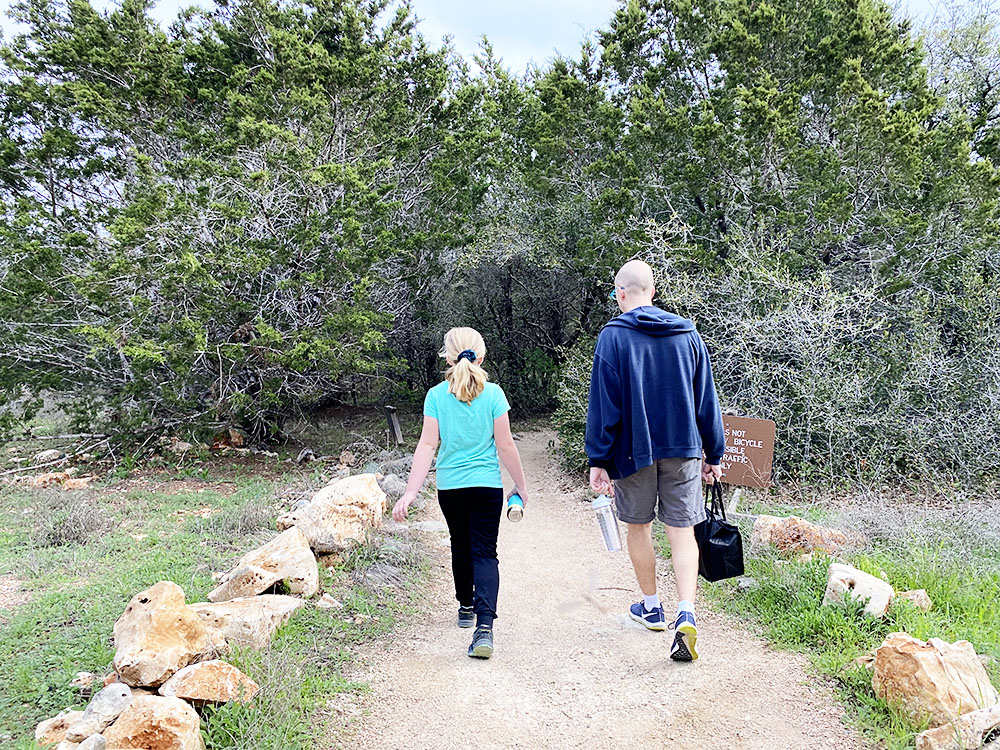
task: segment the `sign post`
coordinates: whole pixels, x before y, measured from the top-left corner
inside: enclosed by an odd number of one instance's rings
[[[388,405],[384,407],[385,414],[388,424],[388,431],[390,440],[397,446],[403,445],[403,439],[400,425],[397,413],[396,407]]]
[[[723,419],[726,444],[725,453],[721,461],[723,483],[732,485],[759,488],[770,487],[776,430],[774,421],[733,416],[724,414]]]

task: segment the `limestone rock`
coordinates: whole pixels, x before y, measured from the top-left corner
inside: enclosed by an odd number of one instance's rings
[[[975,750],[983,745],[985,735],[1000,727],[1000,705],[997,705],[964,714],[951,723],[927,730],[917,735],[916,742],[916,750]]]
[[[908,600],[916,606],[923,611],[930,611],[933,605],[929,596],[924,588],[916,590],[901,592],[896,594],[896,598]]]
[[[384,515],[386,507],[386,493],[379,487],[375,474],[368,473],[337,479],[318,491],[307,506],[288,512],[277,519],[278,529],[300,528],[314,550],[319,553],[337,552],[355,543],[363,542],[368,528],[378,525]]]
[[[55,746],[54,750],[78,750],[79,746],[79,743],[71,742],[67,740],[62,740],[59,744]]]
[[[76,687],[80,689],[81,693],[91,693],[94,687],[101,679],[97,674],[86,672],[77,672],[70,684],[72,687]]]
[[[329,593],[325,593],[316,604],[317,607],[321,609],[339,609],[343,608],[343,604],[329,594]]]
[[[158,696],[136,696],[119,718],[104,734],[107,750],[204,750],[204,744],[201,736],[199,716],[191,705],[177,698]]]
[[[754,524],[752,534],[752,544],[756,546],[771,544],[777,547],[782,554],[806,553],[819,550],[834,554],[847,545],[848,539],[843,532],[816,525],[796,516],[780,517],[759,515]]]
[[[83,711],[66,709],[55,716],[38,724],[35,731],[35,739],[38,744],[44,746],[51,746],[63,741],[70,727],[84,715]]]
[[[100,734],[94,734],[87,738],[83,742],[76,746],[76,750],[105,750],[106,746],[106,739]]]
[[[298,527],[288,529],[263,546],[244,555],[238,562],[232,571],[221,579],[221,585],[208,595],[209,601],[218,602],[260,594],[280,581],[286,581],[290,592],[308,597],[316,593],[318,586],[318,567],[307,538]]]
[[[259,649],[266,647],[278,628],[286,622],[294,611],[306,604],[303,600],[295,597],[276,595],[263,595],[254,597],[233,599],[225,602],[192,604],[188,607],[199,617],[206,628],[215,649],[220,652],[229,646],[239,645]]]
[[[195,449],[192,443],[175,439],[167,446],[168,450],[178,456],[182,456]]]
[[[379,459],[382,473],[386,475],[390,474],[407,475],[412,467],[412,455],[405,454],[400,451],[386,451],[379,455]]]
[[[218,704],[230,702],[248,702],[259,692],[259,686],[250,678],[235,667],[221,660],[213,660],[191,665],[179,671],[160,687],[159,693],[164,696],[178,697],[199,706],[207,703]]]
[[[823,601],[824,605],[841,603],[848,593],[853,600],[866,601],[865,612],[876,619],[885,615],[893,599],[894,591],[891,585],[881,579],[850,566],[838,563],[832,563],[829,568],[828,582]]]
[[[47,472],[32,477],[28,477],[26,481],[29,486],[36,488],[47,488],[60,485],[71,477],[70,473],[63,471],[61,472]]]
[[[147,686],[156,687],[176,671],[210,653],[213,645],[200,618],[185,605],[183,590],[174,582],[162,581],[134,596],[114,626],[115,657],[113,663],[120,680],[129,686],[138,687]]]
[[[61,451],[57,449],[49,449],[40,452],[33,457],[32,461],[35,465],[49,462],[57,460],[63,457],[65,454]]]
[[[965,640],[950,644],[934,637],[925,643],[905,633],[890,633],[876,652],[872,683],[875,693],[889,702],[898,702],[916,724],[929,718],[931,727],[938,727],[951,721],[966,713],[995,706],[1000,699],[972,645]]]
[[[405,493],[406,487],[406,481],[394,473],[385,476],[379,481],[379,485],[386,495],[394,500],[399,498]]]
[[[92,735],[101,733],[118,718],[132,700],[132,695],[128,686],[123,683],[115,683],[103,689],[95,696],[87,707],[82,717],[74,724],[70,728],[66,735],[68,741],[80,743],[87,739]]]

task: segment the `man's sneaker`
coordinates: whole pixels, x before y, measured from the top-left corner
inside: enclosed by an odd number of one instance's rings
[[[461,628],[470,628],[474,626],[475,622],[475,614],[472,606],[460,606],[458,610],[458,626]]]
[[[675,636],[670,653],[670,659],[677,661],[694,661],[699,657],[696,650],[697,632],[694,613],[687,611],[680,611],[674,625]]]
[[[488,659],[492,656],[494,648],[493,633],[491,627],[483,626],[478,626],[468,650],[468,655],[473,658]]]
[[[634,620],[642,624],[647,628],[651,630],[660,631],[666,630],[666,622],[664,612],[662,606],[658,606],[652,610],[647,610],[644,605],[644,602],[640,601],[630,606],[630,617]]]

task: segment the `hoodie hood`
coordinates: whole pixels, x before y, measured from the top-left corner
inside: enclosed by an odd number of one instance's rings
[[[692,321],[662,310],[654,306],[640,306],[613,319],[606,324],[607,327],[621,327],[633,329],[654,337],[662,337],[695,331],[695,327]]]

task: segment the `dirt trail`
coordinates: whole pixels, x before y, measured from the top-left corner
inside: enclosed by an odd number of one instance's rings
[[[840,723],[841,711],[827,690],[806,677],[800,656],[774,652],[731,620],[699,608],[700,660],[682,665],[667,658],[672,633],[647,631],[623,614],[639,594],[626,553],[604,553],[589,508],[554,491],[547,445],[550,433],[527,433],[518,443],[532,494],[523,520],[518,524],[502,522],[499,544],[501,583],[494,658],[488,661],[472,660],[465,653],[472,631],[457,628],[445,533],[435,534],[434,579],[425,613],[373,653],[368,678],[373,689],[353,726],[351,746],[368,750],[479,748],[766,748],[770,750],[865,747],[858,737]],[[668,603],[675,600],[668,563],[660,563],[660,593]],[[434,528],[441,515],[430,502],[419,527]]]

